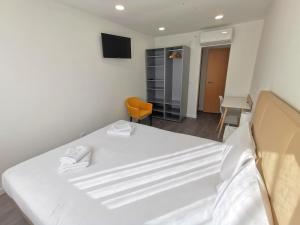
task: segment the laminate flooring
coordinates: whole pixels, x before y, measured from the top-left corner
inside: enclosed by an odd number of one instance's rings
[[[218,141],[222,140],[218,138],[218,134],[216,130],[218,123],[220,119],[220,114],[206,113],[202,112],[198,112],[198,115],[197,119],[191,118],[186,118],[181,122],[175,122],[164,120],[153,118],[153,126],[162,129],[175,132],[180,133],[196,136],[214,140]],[[147,123],[147,121],[144,122]]]
[[[25,219],[24,218],[22,213],[16,205],[13,200],[12,200],[5,194],[4,194],[0,196],[0,225],[29,225]]]

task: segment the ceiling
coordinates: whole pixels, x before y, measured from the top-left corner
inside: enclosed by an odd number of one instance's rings
[[[74,7],[82,9],[90,12],[116,23],[121,24],[132,29],[149,35],[156,36],[195,31],[205,28],[220,26],[249,21],[263,18],[265,12],[272,0],[55,0]],[[113,7],[117,4],[121,4],[125,6],[125,11],[116,11]],[[220,21],[213,20],[217,14],[224,14],[224,19]],[[166,27],[166,31],[157,31],[160,26]]]

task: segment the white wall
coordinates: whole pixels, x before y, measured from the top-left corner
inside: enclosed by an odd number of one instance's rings
[[[256,99],[260,91],[264,89],[271,90],[299,110],[300,110],[300,59],[300,1],[292,0],[275,0],[272,5],[267,14],[263,33],[257,58],[255,71],[251,88],[251,94],[254,99]]]
[[[235,96],[245,96],[249,93],[255,62],[258,47],[261,33],[263,26],[263,20],[244,23],[231,26],[235,28],[235,36],[231,48],[230,58],[228,67],[227,84],[226,82],[225,94]],[[201,56],[201,48],[199,40],[200,31],[195,32],[173,35],[159,37],[155,38],[155,47],[164,47],[178,45],[188,45],[191,49],[191,54],[190,67],[189,82],[188,107],[187,116],[196,118],[199,83],[200,66]]]
[[[49,1],[39,0],[2,0],[0,8],[0,112],[0,173],[19,162],[78,138],[82,132],[89,133],[113,121],[127,117],[123,102],[127,96],[138,96],[145,97],[145,62],[144,53],[146,48],[154,47],[154,41],[152,37],[148,37],[81,11]],[[101,32],[105,32],[132,37],[132,59],[103,59],[99,38]]]
[[[235,32],[233,44],[231,45],[230,56],[228,67],[228,71],[225,91],[225,95],[234,96],[246,96],[250,93],[250,88],[255,66],[256,58],[262,31],[263,27],[263,20],[240,24],[234,26]]]

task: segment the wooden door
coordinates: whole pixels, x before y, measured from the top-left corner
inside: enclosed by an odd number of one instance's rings
[[[207,75],[205,88],[204,105],[204,112],[216,113],[220,112],[219,108],[220,108],[219,96],[224,96],[225,87],[229,58],[230,48],[212,48],[208,50]]]

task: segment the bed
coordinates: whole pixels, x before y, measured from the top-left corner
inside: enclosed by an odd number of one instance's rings
[[[214,141],[165,131],[151,127],[135,124],[136,128],[133,136],[129,138],[113,137],[106,135],[107,126],[85,137],[24,162],[6,171],[2,178],[3,187],[7,193],[17,204],[26,216],[33,224],[40,225],[66,224],[79,225],[86,224],[91,225],[102,224],[106,225],[199,224],[208,224],[207,218],[216,197],[217,188],[220,182],[221,159],[224,145]],[[275,224],[286,225],[299,224],[299,207],[300,186],[299,154],[300,126],[299,112],[293,109],[270,92],[262,92],[258,101],[252,124],[253,133],[257,147],[259,167],[269,193]],[[57,174],[59,158],[68,146],[83,145],[90,145],[93,149],[93,159],[90,167],[63,174]],[[280,174],[276,178],[273,174]],[[274,120],[279,122],[275,124]]]
[[[222,149],[222,144],[209,140],[170,132],[134,123],[136,127],[135,132],[130,138],[109,136],[105,133],[109,126],[101,129],[87,136],[22,163],[6,171],[3,177],[3,186],[8,195],[13,198],[20,208],[33,224],[81,224],[100,224],[120,225],[120,221],[125,225],[139,225],[168,212],[173,211],[201,200],[215,195],[215,188],[217,184],[220,159],[219,154]],[[58,175],[59,158],[69,146],[77,145],[88,145],[92,147],[93,151],[92,163],[90,167]],[[98,184],[97,180],[107,179],[107,175],[111,176],[106,183]],[[125,204],[119,201],[108,202],[121,197],[128,202]],[[177,166],[178,161],[182,161],[181,165]],[[134,195],[126,198],[125,194]],[[198,161],[190,161],[195,157]],[[123,174],[117,172],[123,170]]]

